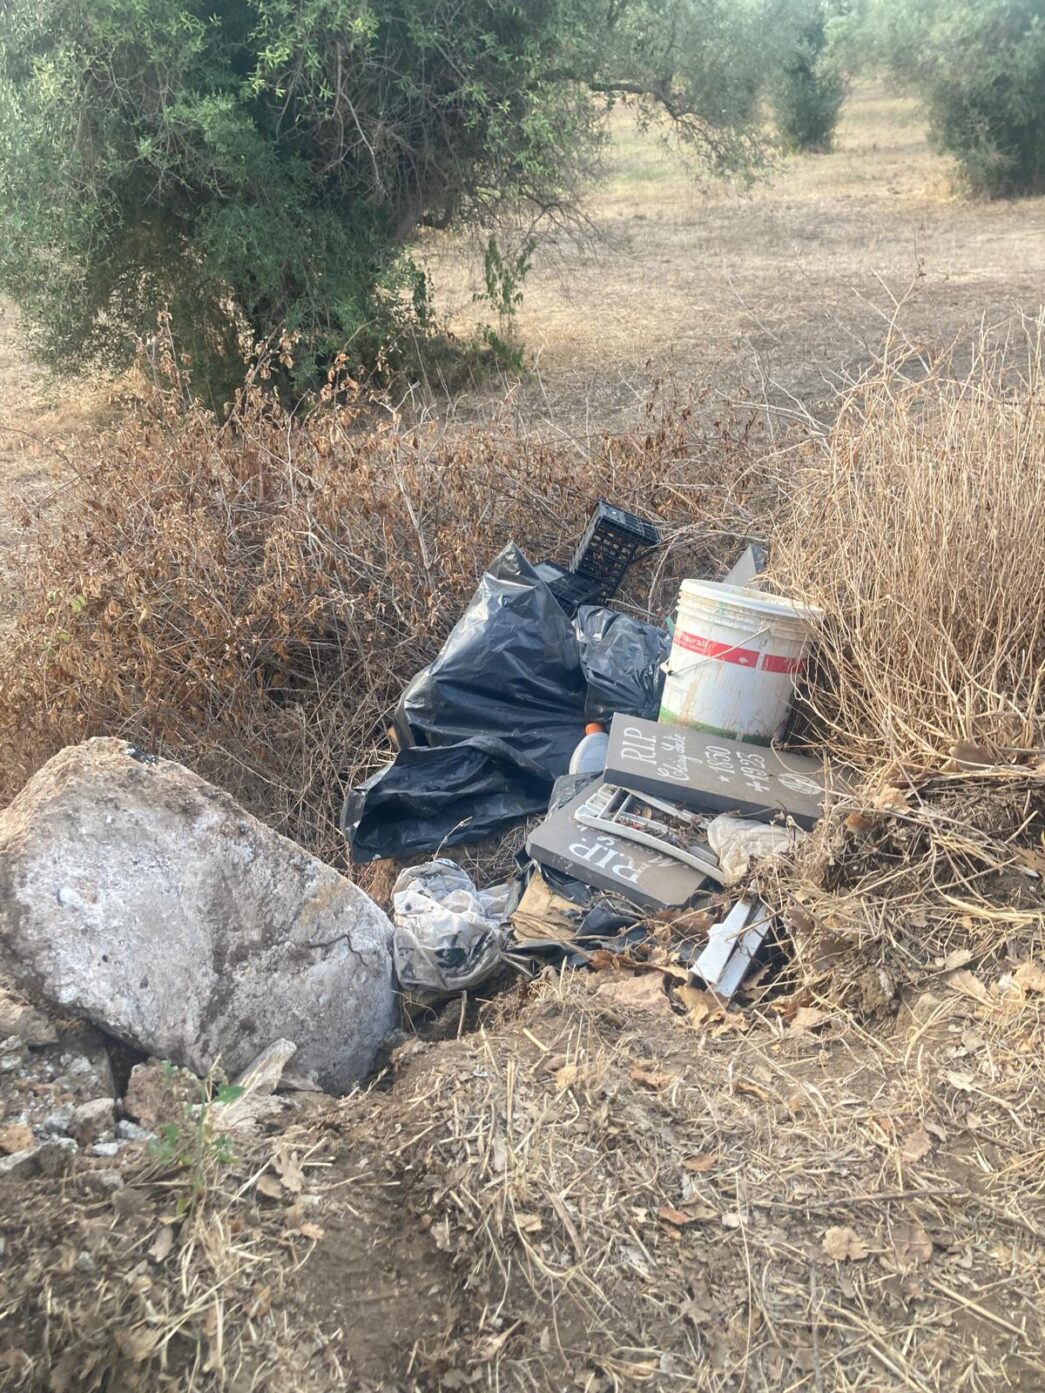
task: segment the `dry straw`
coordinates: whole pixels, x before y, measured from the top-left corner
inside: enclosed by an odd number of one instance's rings
[[[1045,401],[1042,371],[1042,321],[1030,326],[1020,348],[982,338],[965,370],[955,373],[956,354],[932,357],[890,353],[844,398],[835,424],[820,444],[808,444],[790,490],[790,504],[777,530],[774,570],[785,585],[825,608],[829,618],[813,705],[820,726],[837,750],[862,762],[930,762],[956,740],[974,741],[1010,755],[1041,747],[1045,738]]]

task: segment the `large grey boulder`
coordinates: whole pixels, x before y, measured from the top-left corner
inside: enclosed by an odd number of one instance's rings
[[[395,1026],[390,921],[364,893],[330,867],[258,822],[224,793],[175,762],[144,756],[121,740],[97,739],[64,750],[41,769],[0,817],[0,964],[30,992],[81,1015],[147,1052],[204,1074],[217,1058],[230,1077],[278,1038],[297,1043],[296,1064],[330,1090],[343,1091],[368,1073],[380,1043]]]

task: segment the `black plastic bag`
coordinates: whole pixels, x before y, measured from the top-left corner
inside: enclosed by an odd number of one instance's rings
[[[528,767],[543,772],[548,782],[566,771],[571,754],[582,737],[587,687],[574,628],[551,592],[513,542],[494,560],[437,658],[410,683],[399,707],[415,745],[450,746],[480,734],[497,738]]]
[[[547,807],[550,783],[543,773],[497,739],[480,736],[442,748],[414,748],[401,751],[393,763],[347,794],[340,822],[353,862],[362,863],[387,857],[407,857],[466,842],[477,841]]]
[[[614,610],[599,606],[582,606],[578,611],[574,623],[582,667],[588,686],[585,720],[607,723],[615,711],[654,720],[659,712],[664,675],[660,667],[667,659],[672,644],[668,632]]]

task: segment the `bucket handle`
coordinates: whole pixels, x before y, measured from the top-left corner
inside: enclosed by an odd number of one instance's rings
[[[661,666],[666,677],[678,677],[690,672],[707,662],[720,660],[730,653],[737,651],[753,640],[756,640],[771,631],[771,626],[766,626],[747,637],[743,643],[738,643],[726,649],[722,653],[701,657],[679,669],[669,669],[667,662]]]

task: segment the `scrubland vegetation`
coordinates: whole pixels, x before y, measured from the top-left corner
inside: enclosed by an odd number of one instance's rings
[[[217,13],[179,1],[16,4],[0,17],[0,287],[20,305],[22,334],[60,373],[46,377],[4,336],[8,394],[0,409],[7,620],[0,628],[0,793],[6,801],[61,746],[104,732],[183,761],[320,856],[345,867],[336,818],[344,788],[387,758],[386,724],[403,685],[438,649],[489,558],[511,538],[534,557],[565,557],[600,494],[658,520],[666,545],[630,577],[621,605],[662,623],[685,576],[719,576],[749,537],[770,543],[772,584],[825,610],[797,733],[847,769],[853,786],[796,856],[757,872],[753,885],[782,926],[773,968],[737,1010],[657,970],[553,974],[449,1009],[396,1049],[372,1087],[179,1173],[153,1157],[115,1198],[78,1179],[22,1181],[1,1222],[0,1383],[17,1389],[360,1390],[689,1388],[813,1393],[1033,1389],[1044,1386],[1040,1096],[1045,1004],[1045,438],[1042,337],[1045,32],[1032,1],[630,0],[615,5],[227,4]],[[365,873],[376,898],[390,886],[388,866]],[[502,848],[480,848],[473,869],[504,863]]]

